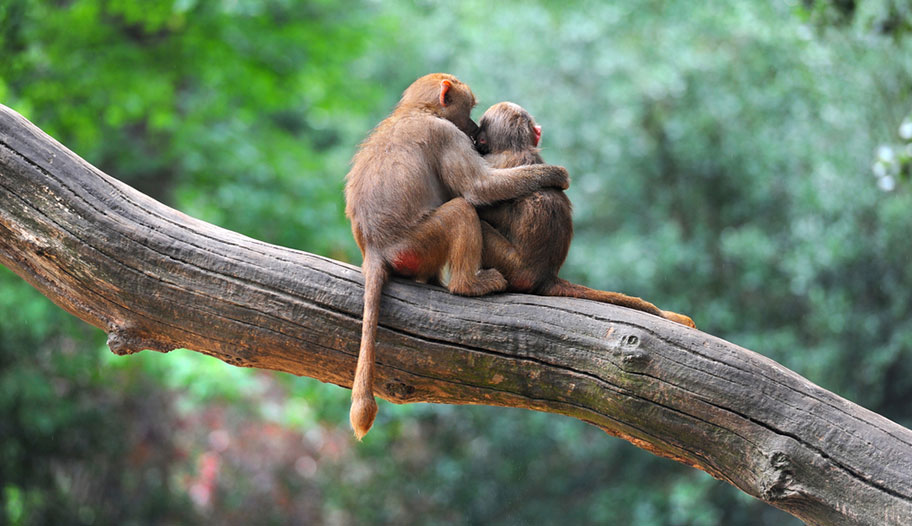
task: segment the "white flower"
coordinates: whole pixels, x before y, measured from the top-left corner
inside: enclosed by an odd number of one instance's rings
[[[878,159],[883,162],[889,164],[893,163],[895,159],[895,155],[893,150],[891,146],[887,145],[882,145],[878,147],[877,154]]]
[[[907,140],[912,140],[912,118],[907,117],[901,124],[899,128],[899,134],[902,139]]]
[[[877,161],[872,166],[872,171],[875,176],[879,178],[883,178],[883,177],[887,176],[887,170],[886,165],[882,162]]]
[[[892,191],[895,187],[895,179],[891,176],[886,176],[878,179],[878,187],[882,190],[886,192]]]

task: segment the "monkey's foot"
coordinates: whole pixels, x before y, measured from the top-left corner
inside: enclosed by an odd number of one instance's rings
[[[675,322],[692,328],[696,328],[695,324],[690,317],[670,311],[662,311],[662,316],[667,319]]]
[[[463,280],[458,283],[455,279],[450,282],[450,292],[460,295],[469,296],[480,296],[495,292],[500,292],[506,290],[507,286],[507,281],[500,272],[494,269],[482,269],[477,272],[472,280]]]

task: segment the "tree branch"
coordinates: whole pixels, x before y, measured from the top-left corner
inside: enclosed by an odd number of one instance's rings
[[[395,403],[429,402],[510,406],[562,414],[584,420],[651,452],[698,468],[814,525],[912,525],[912,432],[819,387],[767,358],[707,334],[632,310],[585,301],[507,294],[471,299],[451,295],[441,289],[394,279],[384,295],[378,340],[378,395]],[[184,347],[208,354],[234,365],[278,370],[350,387],[359,341],[362,279],[358,268],[329,259],[257,241],[184,215],[100,172],[10,109],[0,105],[0,260],[64,309],[108,333],[109,347],[117,354]]]

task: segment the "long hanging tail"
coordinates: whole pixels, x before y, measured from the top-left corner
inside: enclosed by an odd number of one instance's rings
[[[669,311],[663,311],[651,303],[636,297],[628,296],[621,293],[597,290],[581,285],[576,284],[557,278],[553,284],[542,291],[542,295],[551,296],[573,297],[608,303],[638,310],[665,318],[690,327],[695,328],[693,321],[687,316]]]
[[[350,411],[350,421],[356,437],[359,441],[370,430],[378,410],[373,394],[373,381],[375,361],[375,344],[382,290],[389,277],[389,272],[381,258],[366,253],[362,271],[365,281],[362,333],[359,354],[352,389],[352,403]]]

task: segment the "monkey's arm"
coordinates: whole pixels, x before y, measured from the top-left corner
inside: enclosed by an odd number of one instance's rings
[[[442,181],[454,194],[463,196],[470,203],[477,206],[490,204],[527,195],[541,188],[555,187],[565,191],[570,184],[570,178],[563,167],[544,164],[495,169],[487,165],[482,157],[476,153],[469,138],[463,136],[451,141],[444,149],[439,158],[438,173]]]
[[[476,179],[466,193],[463,194],[467,201],[476,206],[514,199],[531,193],[542,188],[552,187],[564,190],[569,187],[569,176],[563,167],[551,165],[532,165],[503,169],[494,169],[483,176]]]

